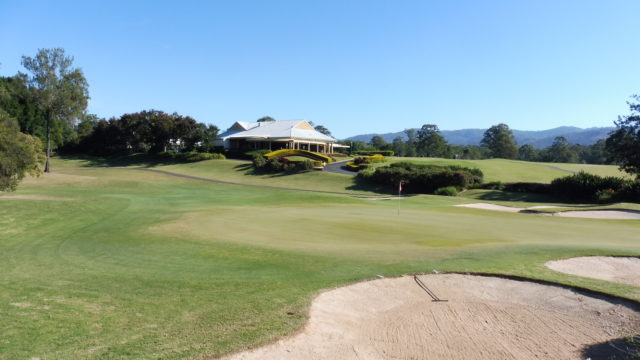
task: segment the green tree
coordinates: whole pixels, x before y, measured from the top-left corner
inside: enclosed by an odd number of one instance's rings
[[[81,115],[86,108],[88,99],[88,84],[81,70],[76,68],[72,68],[73,58],[66,56],[63,48],[40,49],[34,58],[26,56],[22,56],[22,64],[32,75],[26,79],[28,86],[32,89],[35,100],[39,107],[45,112],[46,124],[46,155],[45,172],[50,172],[51,140],[51,132],[53,125],[61,123],[73,124],[76,118]]]
[[[573,163],[577,162],[578,156],[576,152],[572,149],[569,143],[565,137],[561,136],[556,136],[553,143],[547,150],[548,154],[548,161],[562,163]]]
[[[0,112],[0,191],[14,191],[18,184],[27,174],[36,175],[40,174],[44,158],[41,143],[39,139],[19,132],[19,127],[17,121],[1,111]]]
[[[433,124],[425,124],[417,132],[417,143],[418,153],[420,156],[439,157],[446,157],[448,154],[448,146],[447,142],[441,134],[437,126]]]
[[[624,116],[619,116],[617,121],[614,122],[617,129],[610,134],[606,141],[605,146],[608,156],[608,160],[619,165],[622,170],[635,175],[640,178],[640,95],[632,95],[633,102],[628,102],[631,114]]]
[[[402,137],[398,136],[399,137],[394,138],[392,142],[392,150],[394,151],[395,155],[401,157],[405,156],[406,145]]]
[[[217,137],[219,132],[219,128],[215,125],[208,125],[204,134],[202,144],[202,150],[206,152],[214,152],[215,146],[215,141]]]
[[[582,153],[581,160],[589,164],[608,164],[607,160],[608,154],[606,150],[606,139],[599,139],[596,143],[586,147]]]
[[[267,116],[263,116],[256,121],[259,122],[271,122],[276,121],[273,117]]]
[[[370,141],[370,145],[374,147],[377,150],[384,150],[387,146],[387,142],[381,136],[377,135],[375,136],[373,136]]]
[[[407,141],[405,145],[405,153],[407,157],[413,157],[417,156],[417,151],[416,147],[417,139],[417,130],[415,129],[405,129],[404,131],[407,137]]]
[[[323,134],[328,136],[332,136],[331,133],[325,126],[321,125],[318,125],[314,126],[314,129],[319,132]]]
[[[529,144],[525,144],[518,149],[518,158],[519,160],[528,161],[537,161],[539,158],[539,151]]]
[[[503,123],[496,125],[491,127],[485,132],[482,140],[481,141],[481,145],[486,146],[490,151],[492,157],[496,158],[515,159],[518,153],[518,149],[512,132],[506,124]]]

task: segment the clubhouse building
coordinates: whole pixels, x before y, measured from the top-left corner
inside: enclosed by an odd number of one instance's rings
[[[216,140],[216,146],[222,146],[226,149],[235,150],[242,150],[267,149],[271,150],[288,149],[295,149],[306,150],[321,153],[333,153],[335,149],[349,147],[338,144],[336,138],[317,132],[310,123],[304,120],[289,120],[287,121],[241,122],[240,121],[235,123],[223,133],[219,134]]]

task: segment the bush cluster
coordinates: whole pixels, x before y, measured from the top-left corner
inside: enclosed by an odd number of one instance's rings
[[[633,195],[634,188],[632,180],[626,180],[619,177],[608,176],[604,177],[584,172],[581,172],[565,177],[555,179],[551,182],[550,189],[553,194],[565,198],[576,201],[611,201],[619,198],[624,195],[626,196]]]
[[[481,183],[483,178],[483,173],[477,168],[472,169],[456,166],[419,165],[406,162],[398,162],[389,166],[379,167],[370,171],[361,171],[357,176],[361,179],[396,188],[401,180],[404,184],[403,187],[407,193],[434,193],[437,189],[451,187],[458,189],[468,188],[471,185]]]
[[[268,159],[261,155],[255,155],[253,159],[253,165],[256,170],[270,173],[289,172],[289,173],[307,171],[314,169],[315,166],[314,161],[309,160],[299,161],[290,161],[285,157]]]
[[[457,188],[454,186],[447,186],[449,187],[444,187],[436,189],[434,192],[435,195],[446,196],[457,196],[458,192]]]
[[[220,153],[213,153],[191,152],[185,152],[167,151],[159,154],[159,156],[163,158],[170,159],[183,162],[195,162],[207,160],[222,160],[226,159],[225,155]]]
[[[378,154],[373,155],[364,157],[357,157],[352,161],[348,162],[346,165],[346,169],[352,171],[356,172],[369,167],[369,164],[376,163],[381,163],[386,162],[386,158],[382,155]]]

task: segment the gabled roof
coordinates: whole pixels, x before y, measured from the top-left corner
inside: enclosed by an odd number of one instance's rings
[[[279,121],[257,122],[250,123],[244,122],[236,122],[226,131],[219,135],[218,139],[224,140],[236,138],[253,138],[276,139],[298,139],[332,142],[337,141],[333,137],[325,135],[317,131],[305,120],[289,120],[287,121]]]

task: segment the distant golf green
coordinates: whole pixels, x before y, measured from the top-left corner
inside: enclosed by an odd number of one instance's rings
[[[640,288],[554,272],[542,266],[547,260],[584,255],[640,255],[640,221],[577,219],[486,211],[452,206],[477,199],[461,197],[418,196],[399,200],[360,199],[346,195],[227,185],[132,169],[96,168],[94,161],[57,159],[52,166],[57,172],[25,181],[16,192],[0,196],[0,359],[188,359],[219,355],[264,343],[299,329],[306,321],[308,307],[315,294],[325,289],[365,279],[437,270],[512,274],[580,286],[640,301]],[[247,161],[213,160],[195,163],[155,166],[159,170],[238,183],[331,192],[374,195],[375,188],[355,184],[353,176],[314,171],[295,175],[252,175]],[[488,181],[547,181],[569,173],[541,164],[502,160],[460,161],[430,160],[480,167]],[[601,174],[617,174],[615,167],[594,167]],[[582,165],[551,164],[573,172]],[[477,191],[469,194],[477,198],[487,193]]]

